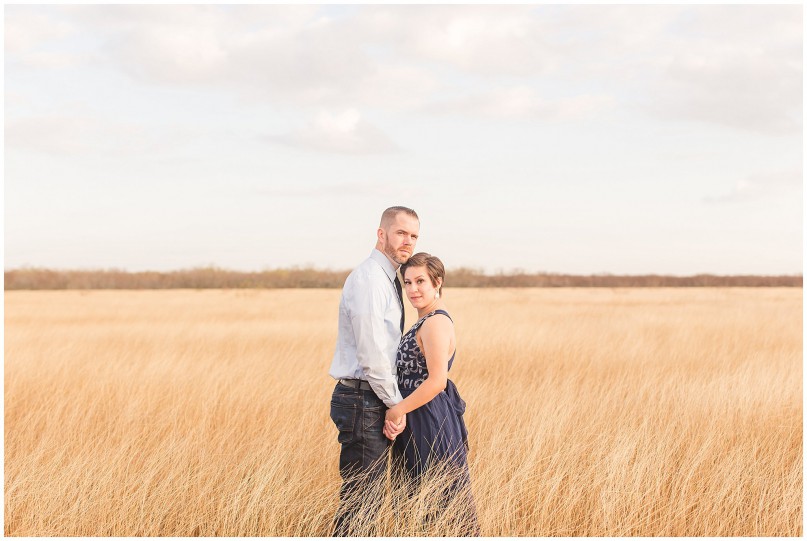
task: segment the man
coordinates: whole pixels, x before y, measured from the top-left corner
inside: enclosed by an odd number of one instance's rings
[[[343,287],[339,310],[339,322],[336,349],[329,373],[337,382],[331,400],[331,417],[339,431],[338,440],[341,445],[339,468],[343,481],[340,491],[340,505],[336,515],[334,536],[351,535],[351,523],[355,517],[357,497],[384,473],[386,464],[384,457],[391,442],[383,433],[386,410],[402,400],[396,381],[395,358],[404,327],[402,290],[397,271],[413,254],[419,231],[419,219],[415,211],[406,207],[396,206],[384,210],[377,233],[377,243],[369,257],[350,273]],[[400,433],[405,427],[405,417],[392,437]]]

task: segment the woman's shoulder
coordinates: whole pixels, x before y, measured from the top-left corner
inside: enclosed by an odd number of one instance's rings
[[[429,313],[424,316],[420,328],[428,332],[432,330],[439,332],[444,331],[453,330],[453,321],[445,310],[440,309]]]
[[[417,335],[418,342],[423,351],[440,351],[444,348],[451,348],[455,342],[455,335],[454,326],[452,320],[443,313],[430,313],[424,320]]]

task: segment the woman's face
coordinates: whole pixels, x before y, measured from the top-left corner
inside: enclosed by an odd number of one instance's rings
[[[404,278],[404,287],[408,298],[411,304],[417,309],[428,306],[434,302],[438,289],[432,283],[425,266],[407,268]]]

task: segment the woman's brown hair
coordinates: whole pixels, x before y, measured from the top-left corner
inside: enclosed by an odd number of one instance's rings
[[[424,252],[420,252],[410,257],[407,263],[403,264],[401,268],[401,275],[405,276],[406,270],[411,267],[425,267],[433,286],[437,288],[437,282],[438,278],[443,281],[438,289],[438,293],[442,296],[442,287],[445,282],[445,270],[442,261],[437,257]]]

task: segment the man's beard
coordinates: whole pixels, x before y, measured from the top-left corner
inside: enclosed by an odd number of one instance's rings
[[[384,248],[384,253],[393,260],[400,265],[405,264],[411,256],[408,254],[405,255],[403,260],[401,260],[401,256],[393,250],[391,246],[386,242]]]

